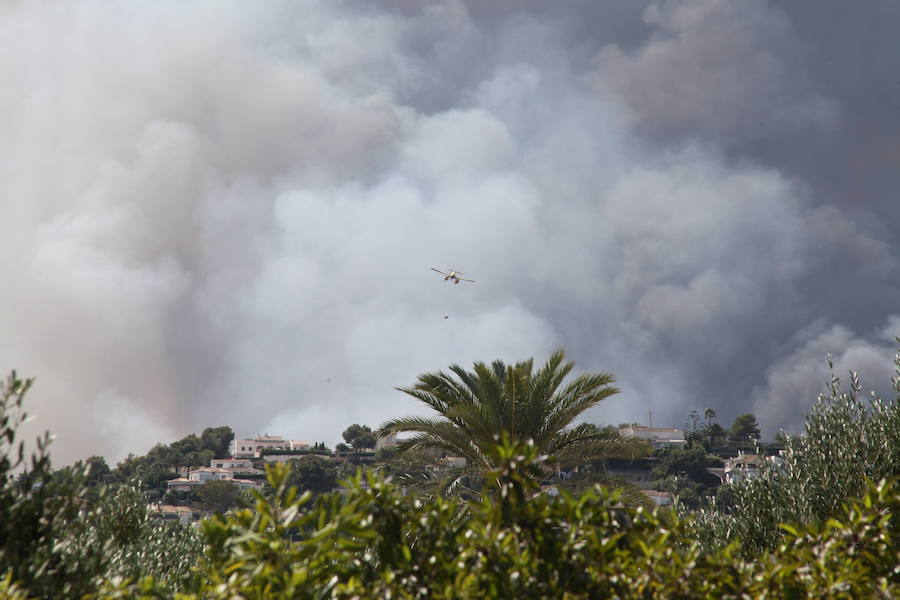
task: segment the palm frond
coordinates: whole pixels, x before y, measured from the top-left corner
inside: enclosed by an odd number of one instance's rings
[[[548,455],[551,461],[577,462],[607,456],[641,453],[643,449],[623,440],[614,429],[583,425],[572,427],[572,423],[586,410],[618,392],[613,374],[605,373],[579,375],[564,387],[564,382],[574,368],[574,363],[565,361],[564,351],[557,350],[536,370],[532,358],[510,366],[497,359],[491,363],[475,362],[471,372],[456,364],[449,366],[449,372],[424,373],[412,387],[398,389],[425,404],[437,413],[437,418],[410,417],[388,421],[379,429],[379,434],[410,432],[415,434],[401,445],[401,452],[434,447],[465,458],[470,479],[479,469],[483,473],[493,468],[489,457],[498,437],[505,432],[515,442],[532,441],[539,452]]]

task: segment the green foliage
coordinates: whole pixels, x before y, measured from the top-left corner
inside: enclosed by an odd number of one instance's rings
[[[659,479],[674,475],[679,476],[685,476],[699,483],[709,486],[718,484],[719,478],[710,473],[707,468],[721,465],[721,460],[708,456],[703,446],[692,448],[663,448],[658,453],[658,462],[652,473],[653,477]]]
[[[384,448],[379,451],[382,461],[379,465],[380,472],[409,493],[420,495],[431,495],[441,493],[446,482],[446,473],[440,472],[441,465],[432,452],[424,450],[410,450],[402,452],[395,448]]]
[[[288,484],[289,470],[285,465],[270,466],[267,475],[275,494],[268,500],[256,493],[256,507],[205,521],[202,527],[208,550],[195,578],[182,587],[179,599],[449,598],[612,598],[657,599],[682,598],[894,598],[900,591],[898,572],[900,488],[895,480],[869,486],[861,499],[847,503],[831,521],[799,529],[787,528],[779,546],[748,561],[738,557],[734,545],[706,554],[691,540],[686,524],[671,513],[624,507],[618,495],[598,487],[577,497],[541,494],[529,472],[543,468],[534,446],[511,444],[507,438],[492,451],[498,468],[486,475],[486,485],[498,491],[472,503],[453,498],[410,499],[375,474],[352,478],[345,496],[325,495],[314,502]],[[106,597],[144,598],[169,597],[155,580],[146,578],[133,584],[110,584]]]
[[[100,585],[102,581],[116,578],[134,580],[149,576],[164,581],[170,591],[188,584],[194,574],[192,569],[203,552],[202,541],[193,527],[153,518],[148,508],[145,493],[133,485],[116,485],[102,489],[100,499],[91,509],[82,513],[80,526],[61,536],[71,548],[70,557],[94,557],[101,563],[95,585]]]
[[[721,461],[714,457],[708,456],[704,447],[699,444],[691,448],[666,448],[658,451],[658,462],[652,473],[656,489],[671,492],[689,507],[698,507],[702,497],[709,494],[713,488],[719,485],[720,481],[718,477],[710,473],[706,468],[721,465]]]
[[[309,491],[315,494],[330,492],[337,484],[337,466],[333,460],[315,455],[308,455],[295,460],[289,461],[290,473],[288,483],[304,491]]]
[[[743,486],[732,486],[734,511],[711,511],[683,519],[673,511],[629,507],[620,492],[597,486],[577,495],[544,493],[537,483],[548,470],[548,457],[539,444],[526,442],[506,430],[481,448],[489,468],[480,472],[485,491],[469,502],[453,496],[411,496],[376,472],[358,473],[345,483],[344,493],[300,494],[292,483],[292,465],[278,464],[266,467],[271,496],[252,491],[254,506],[201,521],[199,538],[193,528],[167,525],[151,518],[141,489],[133,486],[101,486],[95,503],[86,503],[84,472],[51,470],[45,436],[27,465],[22,445],[16,445],[15,432],[22,419],[21,400],[29,384],[12,376],[0,389],[0,566],[0,598],[170,599],[175,600],[401,598],[469,599],[518,598],[728,599],[749,598],[900,598],[900,483],[894,475],[900,464],[900,410],[897,403],[860,402],[855,375],[849,392],[842,392],[836,378],[809,416],[805,435],[789,443],[785,468]],[[697,462],[684,455],[663,470],[686,472]],[[30,466],[17,480],[8,475],[19,466]],[[771,525],[786,515],[787,525]],[[723,529],[708,526],[713,517]]]
[[[700,415],[698,411],[694,410],[690,412],[685,424],[686,439],[688,447],[693,447],[695,442],[699,441],[709,451],[725,440],[728,434],[719,424],[713,421],[717,415],[716,411],[710,407],[704,410],[703,417],[707,422],[701,426]],[[745,436],[742,441],[748,441]]]
[[[375,456],[376,460],[383,462],[387,462],[396,459],[399,455],[399,450],[395,447],[382,447],[376,451]]]
[[[71,561],[68,547],[57,542],[67,523],[76,523],[83,499],[84,489],[80,474],[65,473],[54,478],[47,449],[50,439],[47,433],[36,441],[36,451],[26,460],[24,442],[16,442],[16,431],[27,417],[22,407],[24,396],[34,381],[19,379],[14,371],[0,386],[0,564],[9,580],[30,590],[32,594],[43,596],[52,592],[70,597],[75,597],[90,590],[91,577],[100,570],[96,560]],[[10,475],[18,468],[25,469],[14,480]]]
[[[777,546],[782,536],[781,523],[802,524],[820,524],[834,515],[845,500],[862,494],[867,481],[900,476],[900,352],[897,357],[898,376],[894,381],[897,399],[886,403],[879,399],[865,400],[859,398],[861,387],[855,373],[851,373],[850,389],[844,390],[839,378],[833,374],[828,384],[828,393],[820,396],[807,415],[804,434],[785,439],[786,446],[780,466],[764,465],[763,477],[731,487],[728,507],[713,506],[698,513],[694,522],[694,533],[707,548],[719,547],[731,540],[741,540],[746,556]]]
[[[700,433],[701,427],[700,423],[701,421],[700,415],[697,410],[691,410],[687,419],[685,422],[684,427],[686,434],[686,440],[689,446],[692,446],[694,441],[700,439],[701,435]]]
[[[84,470],[85,474],[85,483],[90,487],[103,483],[110,483],[112,471],[104,458],[100,456],[92,456],[84,461],[77,461],[74,467],[78,470]]]
[[[657,505],[641,488],[622,476],[610,474],[602,470],[598,470],[589,466],[576,472],[570,473],[567,478],[553,478],[549,480],[544,480],[543,485],[550,485],[558,491],[564,491],[575,496],[591,491],[598,486],[615,490],[623,504],[632,507],[642,506],[648,510],[653,508]]]
[[[150,520],[145,495],[132,486],[98,486],[95,494],[90,497],[88,484],[104,474],[105,461],[93,457],[79,467],[53,471],[48,453],[49,435],[38,438],[35,452],[26,460],[24,445],[16,442],[16,431],[26,417],[22,409],[23,399],[33,380],[20,380],[14,372],[0,387],[0,567],[3,571],[0,575],[0,597],[78,598],[94,591],[105,581],[150,575],[165,580],[160,589],[181,585],[191,576],[190,568],[202,551],[199,539],[192,529]],[[15,479],[9,476],[17,467],[26,469]]]
[[[357,450],[370,449],[375,447],[377,438],[370,427],[357,424],[352,424],[341,434],[345,441]]]
[[[219,513],[223,513],[238,504],[239,492],[239,488],[233,481],[223,480],[216,480],[212,481],[208,481],[196,488],[195,493],[205,510]]]
[[[612,384],[615,377],[607,373],[581,375],[562,387],[575,363],[564,363],[563,351],[556,351],[542,368],[535,370],[532,359],[509,366],[498,360],[489,365],[477,361],[471,373],[458,365],[450,366],[451,375],[442,372],[421,374],[413,388],[398,388],[438,412],[439,418],[410,417],[390,420],[381,427],[379,435],[413,431],[413,436],[401,445],[401,452],[438,448],[447,454],[466,458],[466,468],[450,483],[475,482],[498,466],[492,462],[488,449],[495,445],[499,435],[508,435],[514,443],[533,442],[540,453],[548,456],[548,461],[564,466],[578,464],[594,458],[629,453],[637,455],[647,451],[645,447],[622,439],[615,429],[583,423],[573,426],[574,421],[585,411],[618,391]]]
[[[213,458],[228,458],[231,454],[231,443],[234,438],[234,434],[231,428],[227,426],[220,426],[222,427],[207,428],[200,434],[201,446],[205,449],[211,450],[214,454]],[[208,465],[209,461],[198,464]]]
[[[755,416],[751,413],[737,415],[729,431],[729,440],[736,443],[744,443],[751,442],[760,438],[761,433]]]
[[[900,486],[895,478],[887,482],[883,480],[877,484],[868,483],[866,491],[862,498],[844,503],[837,515],[821,524],[814,524],[801,528],[782,526],[787,535],[773,555],[778,559],[778,564],[769,559],[768,572],[773,574],[768,583],[778,591],[787,590],[824,597],[867,598],[895,598],[900,596],[900,498]]]
[[[700,431],[700,438],[705,448],[709,451],[726,440],[727,432],[717,423],[710,423],[702,428]]]
[[[157,444],[144,456],[130,455],[115,468],[105,480],[119,482],[136,480],[155,497],[162,497],[167,491],[167,481],[178,476],[177,467],[208,466],[213,458],[223,458],[229,455],[230,444],[234,436],[230,427],[207,428],[199,435],[191,434],[169,445]]]
[[[311,453],[315,454],[324,455],[331,455],[332,453],[331,449],[327,447],[324,442],[317,442],[313,444],[311,449]]]

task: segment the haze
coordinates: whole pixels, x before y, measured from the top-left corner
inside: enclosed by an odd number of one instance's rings
[[[782,427],[796,430],[827,376],[826,355],[832,353],[839,376],[859,369],[865,387],[887,393],[900,317],[900,6],[893,0],[689,1],[297,1],[287,2],[6,2],[0,8],[0,369],[38,377],[27,407],[36,417],[28,432],[53,431],[56,463],[101,454],[114,461],[211,426],[230,425],[239,437],[265,432],[334,445],[351,422],[371,425],[422,410],[393,387],[413,384],[417,374],[477,360],[544,358],[561,346],[580,371],[612,371],[623,392],[585,416],[598,424],[637,421],[680,426],[691,409],[714,408],[726,427],[737,414],[754,411],[768,440]],[[431,268],[457,267],[479,283],[451,285]]]

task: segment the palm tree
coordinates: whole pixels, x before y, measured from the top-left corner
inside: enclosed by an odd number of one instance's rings
[[[553,354],[542,368],[534,371],[532,359],[509,366],[498,360],[489,365],[476,361],[472,373],[457,365],[450,365],[451,375],[443,372],[421,374],[413,387],[397,389],[428,405],[438,413],[438,418],[418,417],[397,418],[384,423],[378,432],[380,436],[405,432],[415,433],[401,447],[401,453],[427,449],[438,449],[448,454],[466,458],[466,468],[455,483],[460,483],[465,476],[477,476],[496,469],[494,449],[500,436],[505,434],[511,443],[533,443],[538,453],[547,456],[547,463],[564,467],[606,457],[640,455],[644,447],[621,437],[615,428],[584,423],[571,426],[584,411],[620,391],[611,385],[615,380],[611,373],[582,374],[561,388],[574,363],[564,363],[564,353],[560,350]]]

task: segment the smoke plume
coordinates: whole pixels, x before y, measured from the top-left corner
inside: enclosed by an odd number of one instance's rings
[[[544,358],[561,346],[583,371],[613,371],[623,392],[585,416],[594,422],[648,421],[679,426],[692,409],[714,408],[726,427],[738,413],[756,411],[765,437],[796,428],[827,377],[826,354],[833,354],[837,370],[858,369],[865,384],[886,394],[895,336],[900,334],[900,43],[895,33],[900,7],[896,2],[668,0],[557,3],[471,0],[348,2],[85,2],[10,2],[0,7],[0,125],[5,143],[0,146],[0,368],[38,377],[28,405],[37,429],[56,433],[55,457],[64,462],[100,453],[113,461],[210,426],[230,425],[240,437],[265,432],[333,444],[350,423],[372,424],[422,410],[393,387],[412,384],[417,374],[477,360]],[[478,283],[449,285],[428,267],[461,269]]]

